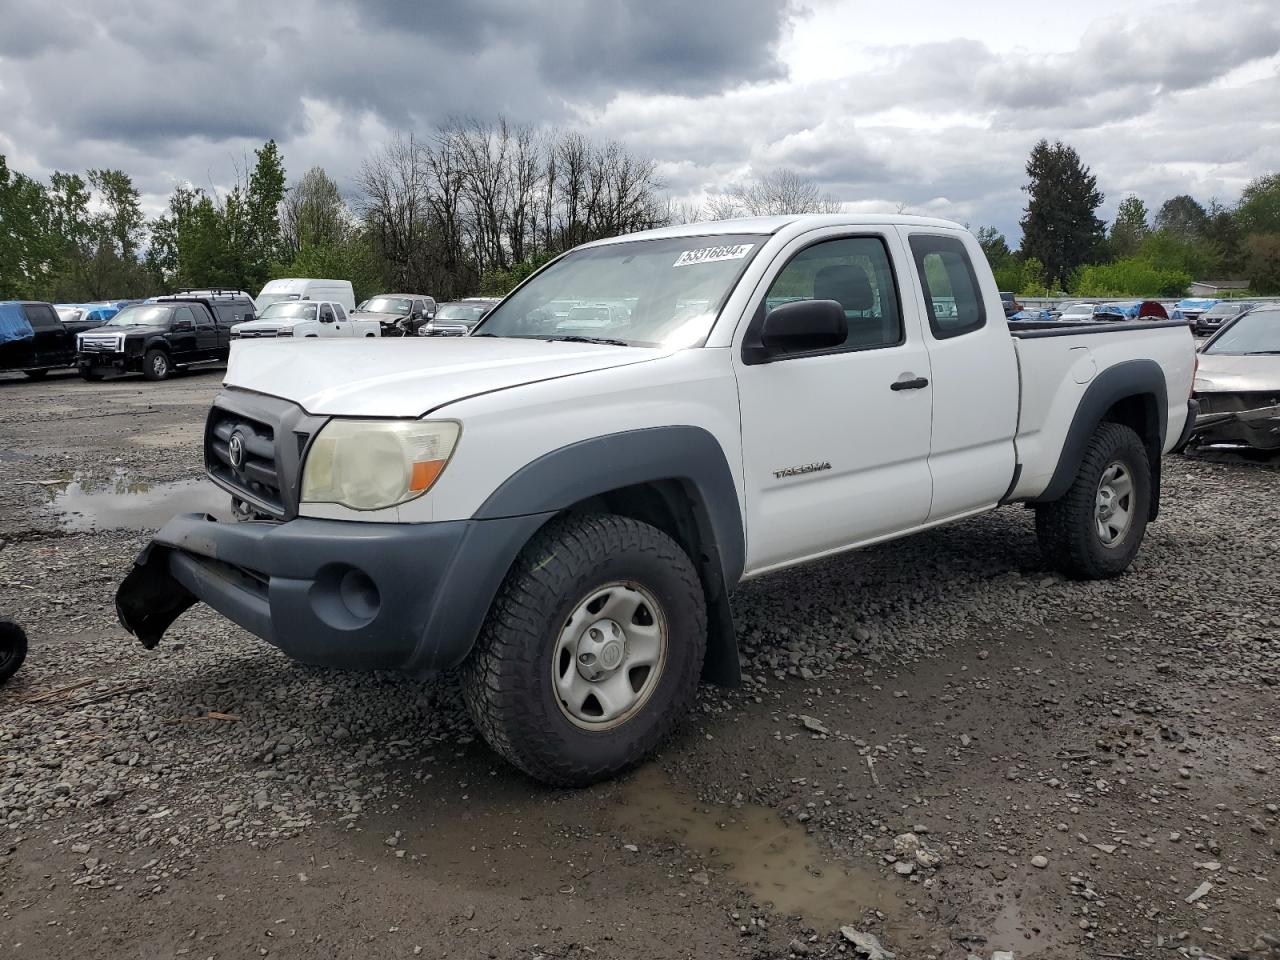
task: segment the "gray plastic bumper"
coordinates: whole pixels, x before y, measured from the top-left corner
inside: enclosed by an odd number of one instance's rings
[[[284,523],[219,522],[199,514],[175,516],[144,549],[115,594],[119,621],[147,647],[155,646],[170,624],[199,600],[299,661],[359,670],[384,669],[426,672],[460,663],[472,647],[493,598],[518,552],[551,514],[420,524],[382,524],[301,518]]]

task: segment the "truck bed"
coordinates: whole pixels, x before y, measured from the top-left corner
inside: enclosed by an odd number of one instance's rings
[[[1104,376],[1110,378],[1140,376],[1155,365],[1161,384],[1166,383],[1164,453],[1174,445],[1185,423],[1194,367],[1194,351],[1191,331],[1186,321],[1156,321],[1063,323],[1054,321],[1009,321],[1009,327],[1018,361],[1020,384],[1019,416],[1015,441],[1019,474],[1006,500],[1029,499],[1043,495],[1052,478],[1072,422],[1089,387]]]

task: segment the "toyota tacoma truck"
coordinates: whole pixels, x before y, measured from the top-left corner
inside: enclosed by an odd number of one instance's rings
[[[235,347],[203,436],[207,473],[235,499],[240,523],[187,514],[173,518],[146,547],[116,592],[119,619],[149,648],[184,610],[201,601],[299,661],[346,668],[430,672],[459,666],[468,710],[491,747],[534,778],[570,786],[613,775],[649,753],[688,711],[700,678],[732,685],[740,674],[730,595],[743,580],[1015,504],[1029,504],[1046,561],[1072,578],[1113,578],[1128,569],[1159,509],[1162,454],[1179,443],[1191,422],[1194,351],[1186,323],[1010,323],[976,238],[955,223],[921,218],[830,215],[774,217],[672,227],[588,244],[561,255],[515,289],[466,337],[404,343],[392,353],[366,342],[320,342],[306,352],[271,343]],[[575,322],[563,303],[607,304],[606,319]]]

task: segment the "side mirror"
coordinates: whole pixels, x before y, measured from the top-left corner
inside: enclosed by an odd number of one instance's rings
[[[843,307],[835,300],[800,300],[782,304],[767,313],[760,329],[757,363],[780,354],[802,353],[836,347],[844,343],[848,334],[848,323]]]

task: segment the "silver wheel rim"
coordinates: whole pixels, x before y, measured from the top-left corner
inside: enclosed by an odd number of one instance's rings
[[[665,615],[651,592],[634,582],[613,582],[592,590],[573,609],[562,628],[552,654],[552,691],[565,717],[580,728],[595,731],[611,730],[633,717],[650,698],[664,670],[668,644],[668,630]]]
[[[164,374],[167,368],[167,363],[163,355],[157,354],[153,359],[152,364],[153,371],[158,377]]]
[[[1113,461],[1104,470],[1099,483],[1096,498],[1095,523],[1098,535],[1102,543],[1109,547],[1118,545],[1125,537],[1132,525],[1134,513],[1134,488],[1132,476],[1128,468],[1123,462]]]

